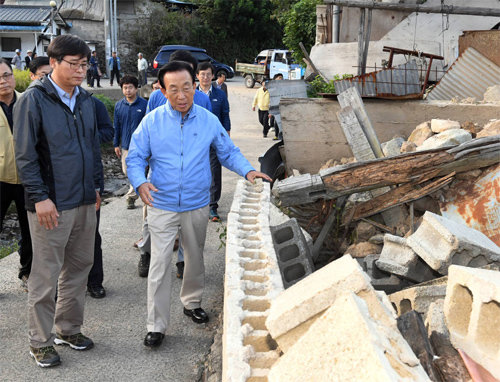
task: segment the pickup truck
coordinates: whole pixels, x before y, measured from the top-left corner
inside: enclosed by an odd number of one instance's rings
[[[261,51],[255,59],[253,64],[245,63],[236,63],[236,71],[241,73],[244,78],[246,87],[253,88],[256,82],[261,83],[264,78],[271,79],[277,74],[282,74],[284,79],[301,79],[301,70],[300,65],[295,64],[290,51],[287,50],[271,49]]]

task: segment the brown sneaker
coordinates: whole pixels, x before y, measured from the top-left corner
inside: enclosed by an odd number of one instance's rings
[[[53,342],[57,345],[69,345],[72,349],[79,350],[86,350],[91,349],[94,345],[93,341],[89,338],[80,333],[75,334],[66,336],[56,333],[56,337]]]
[[[38,366],[43,367],[51,367],[59,365],[61,364],[60,358],[57,352],[53,346],[49,346],[40,348],[35,348],[30,346],[30,354],[35,360]]]

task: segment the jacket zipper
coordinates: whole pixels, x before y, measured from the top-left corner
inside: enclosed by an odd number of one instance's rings
[[[78,126],[76,114],[72,113],[74,118],[74,122],[76,127],[76,130],[77,134],[76,134],[78,141],[81,155],[82,159],[82,182],[83,196],[81,201],[82,203],[85,199],[85,160],[81,143],[80,136],[78,133]],[[82,131],[84,130],[83,121],[82,122]]]
[[[181,115],[181,125],[180,123],[181,131],[181,163],[180,170],[181,168],[179,191],[179,203],[178,205],[180,209],[181,205],[181,198],[183,182],[183,129],[184,123]]]

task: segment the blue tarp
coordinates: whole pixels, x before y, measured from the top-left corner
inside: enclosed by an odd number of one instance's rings
[[[24,31],[33,32],[40,32],[44,30],[45,26],[41,25],[37,26],[32,26],[12,25],[0,25],[0,31],[16,31],[20,32]]]

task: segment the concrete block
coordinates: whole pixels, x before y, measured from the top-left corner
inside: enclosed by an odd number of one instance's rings
[[[412,284],[408,281],[398,277],[382,270],[376,265],[376,261],[379,259],[380,255],[375,254],[373,255],[369,255],[364,258],[363,268],[370,278],[370,281],[375,290],[380,291],[387,293],[394,293]]]
[[[416,151],[429,150],[447,146],[456,145],[472,140],[471,134],[467,131],[457,128],[459,129],[453,129],[447,130],[443,132],[432,136],[422,143],[422,145],[418,146]]]
[[[430,122],[427,121],[420,124],[413,131],[408,138],[408,142],[410,143],[414,143],[416,146],[420,146],[422,143],[433,135],[433,133],[430,127]]]
[[[277,254],[278,264],[282,277],[285,289],[311,274],[314,270],[311,253],[297,220],[293,218],[284,223],[274,227],[270,227],[276,254]]]
[[[430,127],[433,133],[439,133],[452,129],[460,129],[461,127],[460,123],[457,121],[448,120],[440,119],[432,119],[430,125]]]
[[[266,322],[266,326],[272,336],[278,343],[281,349],[285,352],[299,339],[322,313],[333,304],[336,299],[342,292],[351,291],[362,297],[366,301],[372,315],[378,319],[384,319],[391,315],[395,317],[395,313],[390,305],[382,305],[374,289],[371,285],[368,275],[364,273],[356,260],[346,255],[332,262],[287,289],[273,301]]]
[[[237,184],[231,209],[228,215],[227,226],[226,259],[224,286],[224,318],[222,362],[223,366],[223,380],[235,382],[262,381],[269,369],[279,356],[276,343],[271,337],[264,324],[272,301],[283,289],[283,285],[269,227],[269,218],[270,192],[269,185],[261,182],[255,184],[242,180]]]
[[[393,235],[387,234],[384,237],[384,245],[379,259],[376,263],[377,267],[382,270],[408,279],[414,282],[418,283],[430,280],[436,277],[435,276],[434,272],[413,250],[407,243],[405,238]]]
[[[397,137],[387,142],[382,143],[381,146],[384,156],[387,157],[400,155],[400,150],[402,145],[405,141],[405,139],[401,137]]]
[[[339,296],[331,307],[327,310],[311,325],[309,329],[272,367],[268,376],[269,382],[338,381],[368,381],[372,382],[409,381],[429,381],[428,377],[408,345],[394,325],[395,319],[389,315],[383,320],[374,318],[370,313],[370,309],[364,300],[353,293],[346,293]]]
[[[282,224],[289,221],[291,219],[288,215],[284,214],[281,210],[272,203],[269,203],[269,226],[272,227]],[[312,252],[313,242],[311,235],[305,230],[302,227],[301,230],[306,240],[307,244]]]
[[[388,295],[388,297],[398,314],[401,315],[409,311],[414,310],[422,314],[425,318],[431,304],[439,299],[443,299],[446,293],[446,286],[447,278],[443,277],[431,281],[427,283],[423,283]]]
[[[482,233],[464,225],[427,211],[423,216],[422,222],[416,232],[407,239],[408,245],[432,268],[441,274],[446,275],[448,271],[448,267],[453,264],[475,267],[479,267],[488,264],[500,264],[500,248]]]
[[[452,344],[458,349],[462,350],[470,357],[490,372],[496,379],[500,379],[500,273],[496,271],[470,268],[456,265],[450,265],[444,309],[445,316]]]

